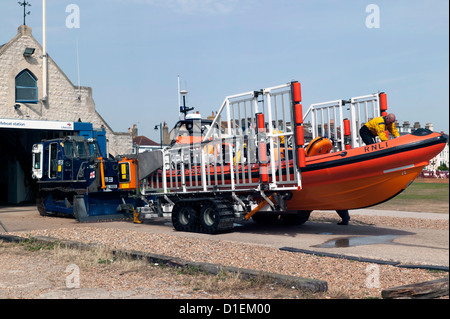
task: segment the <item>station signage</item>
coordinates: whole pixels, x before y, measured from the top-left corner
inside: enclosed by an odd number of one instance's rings
[[[0,128],[23,129],[32,129],[55,130],[63,130],[74,131],[74,122],[50,121],[29,120],[11,119],[0,119]]]

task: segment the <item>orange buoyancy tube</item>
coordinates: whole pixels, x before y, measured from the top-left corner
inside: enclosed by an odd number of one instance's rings
[[[323,154],[326,154],[330,152],[332,148],[332,143],[329,139],[322,137],[318,137],[316,138],[310,142],[306,149],[306,156],[311,156]]]

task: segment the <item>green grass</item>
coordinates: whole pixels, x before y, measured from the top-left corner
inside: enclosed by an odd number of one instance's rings
[[[31,251],[53,250],[54,248],[58,246],[58,243],[56,242],[42,243],[30,238],[20,241],[19,245],[23,246],[26,250]]]
[[[414,182],[405,190],[400,194],[386,202],[372,207],[378,209],[406,211],[421,212],[444,213],[449,214],[449,183],[432,183]]]
[[[419,200],[429,200],[447,202],[449,201],[449,184],[427,183],[412,183],[407,189],[397,196],[398,199]]]

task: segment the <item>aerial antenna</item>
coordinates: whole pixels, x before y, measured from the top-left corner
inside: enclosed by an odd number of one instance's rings
[[[180,84],[180,77],[178,74],[178,102],[179,118],[180,121],[181,117],[181,107],[180,109],[181,104],[180,97],[181,99],[180,89],[181,91]]]
[[[24,14],[23,16],[24,20],[23,25],[26,25],[26,17],[28,14],[29,16],[31,12],[30,11],[26,12],[26,8],[28,5],[28,7],[32,5],[28,3],[28,2],[24,0],[23,2],[18,2],[19,5],[24,7]]]
[[[186,116],[188,112],[194,110],[194,107],[187,107],[186,104],[186,98],[188,91],[185,89],[182,90],[180,86],[180,78],[178,75],[178,94],[179,116],[179,120],[182,112],[184,115],[184,119],[186,119]],[[182,98],[182,103],[184,104],[181,104],[181,100]]]

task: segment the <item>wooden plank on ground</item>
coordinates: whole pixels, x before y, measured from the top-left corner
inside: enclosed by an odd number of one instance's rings
[[[431,281],[413,284],[390,288],[386,289],[382,291],[382,295],[383,299],[430,299],[437,298],[449,295],[449,276],[443,278]]]

